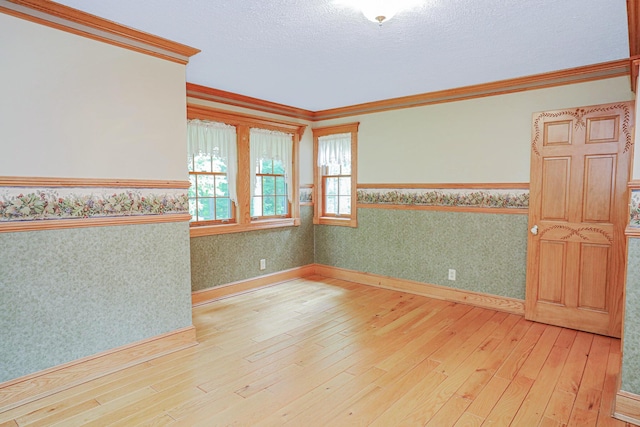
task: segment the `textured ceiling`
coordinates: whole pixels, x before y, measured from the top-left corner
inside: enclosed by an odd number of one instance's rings
[[[186,67],[188,82],[314,111],[512,78],[626,58],[629,54],[625,0],[425,0],[423,5],[400,13],[381,27],[369,21],[359,12],[341,5],[335,0],[268,0],[57,0],[64,4],[134,28],[201,49]]]

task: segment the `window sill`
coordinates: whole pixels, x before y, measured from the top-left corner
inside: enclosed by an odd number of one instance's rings
[[[314,224],[321,225],[343,226],[348,227],[357,228],[357,219],[353,218],[346,218],[324,217],[320,217],[318,218],[314,218]]]
[[[301,222],[299,218],[288,218],[284,219],[259,220],[246,224],[239,224],[235,223],[231,224],[220,224],[205,226],[190,226],[190,237],[198,237],[212,235],[236,233],[251,231],[256,230],[277,228],[286,227],[299,226]]]

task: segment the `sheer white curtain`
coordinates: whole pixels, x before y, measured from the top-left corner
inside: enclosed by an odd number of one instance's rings
[[[318,137],[318,166],[341,165],[339,166],[347,167],[351,165],[351,133],[345,133],[341,134],[335,134]]]
[[[200,154],[210,154],[225,161],[227,168],[227,175],[229,196],[233,203],[237,203],[236,181],[237,177],[237,146],[236,127],[222,123],[195,119],[188,121],[187,128],[188,133],[187,137],[188,155],[193,156]]]
[[[250,131],[250,145],[251,181],[252,195],[255,194],[256,174],[260,161],[265,159],[280,160],[285,168],[285,178],[287,186],[287,194],[289,202],[292,203],[292,164],[293,136],[289,134],[262,129],[252,128]]]

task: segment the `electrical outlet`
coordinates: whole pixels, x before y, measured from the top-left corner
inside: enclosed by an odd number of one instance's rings
[[[260,270],[265,270],[266,268],[266,259],[260,259]]]
[[[449,269],[448,272],[448,280],[453,281],[457,280],[456,279],[456,270],[454,269]]]

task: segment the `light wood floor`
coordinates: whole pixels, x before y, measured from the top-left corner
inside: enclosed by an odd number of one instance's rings
[[[621,357],[619,340],[527,321],[519,316],[336,280],[317,277],[289,282],[194,308],[193,315],[200,345],[110,375],[58,393],[0,414],[0,426],[182,425],[187,426],[475,426],[486,425],[541,426],[626,426],[610,417]]]

